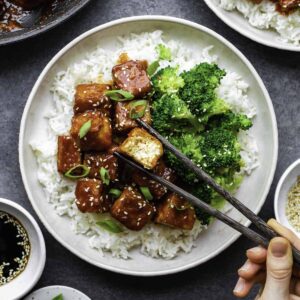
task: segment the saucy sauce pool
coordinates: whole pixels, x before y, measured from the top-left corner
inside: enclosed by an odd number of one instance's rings
[[[0,286],[10,282],[15,278],[21,273],[23,272],[27,265],[29,259],[31,248],[27,232],[21,223],[15,218],[6,212],[0,211]]]

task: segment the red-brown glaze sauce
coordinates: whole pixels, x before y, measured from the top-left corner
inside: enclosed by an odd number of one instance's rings
[[[269,0],[272,2],[275,4],[276,4],[276,10],[283,15],[288,15],[294,12],[298,9],[300,9],[300,0]],[[256,3],[254,4],[259,4],[264,0],[250,0],[250,1]]]
[[[18,30],[23,29],[22,25],[20,20],[30,14],[31,10],[29,8],[19,5],[18,6],[18,2],[26,2],[26,0],[0,0],[0,32],[10,32]],[[42,14],[39,20],[40,23],[45,21],[52,13],[56,7],[60,2],[65,0],[48,0],[38,2],[45,2],[31,9],[37,9],[42,5]]]

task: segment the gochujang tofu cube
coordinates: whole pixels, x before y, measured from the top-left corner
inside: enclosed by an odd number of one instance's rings
[[[58,139],[57,163],[57,168],[59,172],[64,174],[65,173],[72,168],[80,164],[81,164],[81,159],[80,150],[76,140],[73,137],[69,136],[59,136]]]
[[[127,138],[119,147],[119,151],[124,154],[127,155],[148,169],[153,169],[156,165],[158,161],[163,155],[163,147],[160,141],[155,138],[145,130],[137,127],[132,130],[129,134]]]
[[[137,231],[142,229],[151,219],[153,215],[155,208],[148,202],[147,202],[137,190],[131,187],[126,187],[123,191],[119,198],[115,201],[111,209],[111,215],[129,229]]]
[[[131,60],[121,64],[117,65],[112,68],[112,73],[114,84],[116,88],[125,90],[133,94],[135,98],[139,98],[143,97],[151,91],[151,83],[146,71],[147,69],[147,61],[135,61]]]
[[[96,109],[100,111],[105,115],[109,115],[111,107],[112,106],[109,98],[104,94],[107,90],[111,89],[111,86],[106,84],[81,84],[76,87],[74,110],[75,114],[84,112],[90,110],[94,110]]]
[[[164,201],[159,204],[157,210],[157,214],[155,218],[155,222],[161,224],[167,225],[173,227],[187,230],[191,230],[193,228],[196,218],[194,208],[186,200],[174,193],[169,194]]]
[[[155,199],[159,199],[167,193],[167,191],[166,187],[146,176],[141,172],[137,170],[134,170],[132,177],[133,182],[134,182],[138,185],[144,187],[148,187],[151,193]],[[170,168],[166,166],[164,162],[160,160],[154,169],[153,172],[163,178],[171,182],[173,182],[176,180],[176,176],[174,171]]]
[[[138,126],[137,122],[134,119],[130,118],[130,112],[132,108],[131,105],[135,102],[129,101],[125,102],[118,102],[115,107],[115,119],[114,117],[115,125],[115,129],[119,132],[126,132]],[[151,124],[151,120],[150,107],[148,102],[145,112],[144,116],[141,119],[145,122],[149,124]]]
[[[118,161],[116,157],[112,154],[106,153],[90,153],[84,155],[84,165],[90,167],[90,171],[89,176],[91,178],[97,178],[101,179],[100,172],[100,170],[102,167],[109,171],[109,177],[111,181],[115,181],[118,177]]]
[[[106,116],[102,115],[99,111],[90,111],[78,114],[73,116],[72,123],[71,131],[71,135],[75,138],[79,139],[80,130],[84,124],[91,120],[91,126],[89,130],[85,136],[80,139],[80,147],[82,151],[99,151],[108,149],[112,144],[112,131],[110,119]]]
[[[77,181],[76,189],[75,192],[76,200],[76,204],[79,210],[84,213],[87,212],[101,212],[105,211],[105,209],[104,200],[102,195],[103,191],[103,184],[100,180],[92,179],[88,179],[84,178]]]

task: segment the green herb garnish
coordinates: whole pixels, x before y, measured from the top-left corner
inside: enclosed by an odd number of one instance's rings
[[[122,228],[118,223],[113,220],[109,219],[106,220],[100,221],[99,220],[96,224],[101,227],[107,231],[114,233],[118,233],[123,232],[123,230]]]
[[[158,60],[157,60],[153,62],[148,66],[147,71],[148,76],[151,76],[149,77],[153,76],[156,72],[160,65]]]
[[[140,190],[147,201],[149,201],[153,200],[153,197],[148,187],[140,187]]]
[[[113,188],[109,190],[108,194],[112,195],[114,197],[112,198],[117,198],[121,195],[122,191],[118,189]]]
[[[100,169],[100,174],[102,182],[106,185],[109,185],[110,181],[109,171],[106,168],[102,167]]]
[[[121,90],[110,90],[105,92],[106,96],[108,96],[111,100],[118,101],[128,101],[134,99],[134,95],[131,93],[127,91],[123,90],[119,89]]]
[[[86,122],[81,126],[81,127],[79,131],[79,136],[81,140],[84,136],[86,136],[90,129],[92,124],[92,121],[90,120]]]
[[[64,298],[63,299],[63,294],[60,294],[55,297],[51,299],[53,300],[63,300]]]
[[[171,61],[172,57],[171,49],[162,44],[160,44],[156,46],[156,51],[158,52],[159,58],[159,59],[164,60]]]
[[[79,164],[68,170],[64,175],[66,177],[72,179],[84,178],[85,177],[89,174],[90,170],[90,168],[84,165],[80,164]],[[75,171],[82,169],[82,173],[80,175],[74,174],[74,170]]]
[[[130,112],[129,114],[131,119],[135,119],[143,117],[145,113],[147,106],[147,101],[145,100],[138,100],[130,103]]]

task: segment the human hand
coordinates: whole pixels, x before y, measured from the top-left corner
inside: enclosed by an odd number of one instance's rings
[[[293,232],[279,224],[276,220],[272,219],[267,223],[271,227],[283,237],[277,237],[271,240],[268,250],[261,247],[256,247],[248,250],[246,254],[247,258],[248,258],[244,265],[238,270],[239,279],[233,292],[238,298],[242,298],[248,295],[253,286],[257,283],[261,284],[262,287],[259,294],[256,298],[256,300],[300,300],[300,268],[296,267],[293,268],[293,262],[291,244],[292,244],[300,251],[300,240]]]

